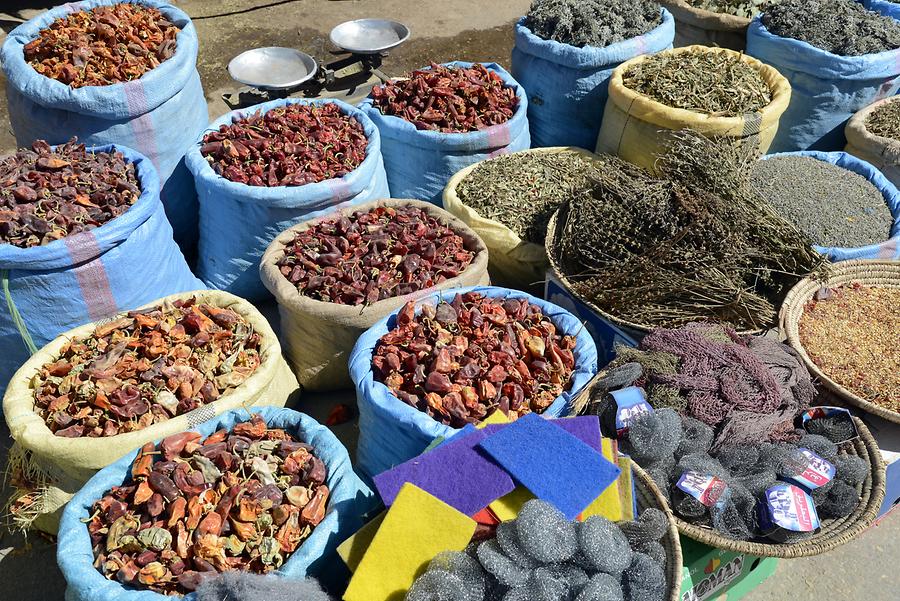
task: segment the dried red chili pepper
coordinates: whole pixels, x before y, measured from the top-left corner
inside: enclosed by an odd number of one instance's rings
[[[351,417],[351,408],[346,404],[338,404],[330,411],[325,423],[328,426],[339,425],[350,421]]]
[[[353,117],[344,114],[336,104],[313,105],[291,104],[262,113],[258,112],[205,135],[200,151],[218,174],[230,181],[255,186],[299,186],[345,176],[358,167],[365,158],[368,141],[361,124]]]
[[[196,409],[239,386],[259,368],[261,339],[246,320],[234,311],[196,302],[192,297],[141,311],[130,312],[126,316],[98,326],[90,336],[71,340],[62,347],[57,360],[41,367],[34,384],[35,409],[58,437],[99,437],[134,431]],[[192,448],[195,437],[187,434],[165,444],[183,445],[162,449],[167,457]]]
[[[53,150],[47,142],[40,140],[33,143],[32,150],[22,149],[0,161],[0,242],[26,248],[47,244],[55,240],[100,226],[127,211],[140,197],[140,187],[133,163],[127,162],[122,152],[86,152],[85,146],[73,139]]]
[[[232,568],[266,574],[278,568],[295,552],[324,518],[329,500],[326,468],[312,448],[281,429],[268,428],[259,415],[229,432],[222,429],[191,451],[183,433],[162,440],[157,454],[142,453],[129,481],[111,489],[94,503],[88,526],[97,568],[104,576],[137,588],[148,589],[167,595],[184,595],[195,589],[203,578]],[[169,475],[180,472],[200,475],[201,484],[175,484]],[[289,473],[284,470],[288,458],[302,451],[303,463]],[[212,463],[200,451],[220,444],[225,445]],[[143,488],[164,490],[145,500],[138,496]],[[156,458],[148,474],[144,472],[145,457]],[[174,461],[165,458],[178,448]]]
[[[477,63],[470,68],[450,67],[432,63],[430,68],[413,71],[407,79],[392,81],[385,85],[373,88],[371,95],[374,104],[383,114],[396,116],[412,123],[420,130],[433,130],[448,133],[471,132],[507,122],[514,114],[518,106],[518,99],[514,89],[507,86],[498,74]]]
[[[555,326],[540,308],[523,299],[487,297],[479,293],[469,292],[432,306],[425,303],[417,316],[414,302],[407,303],[399,312],[395,328],[382,337],[375,348],[372,365],[376,380],[382,382],[402,401],[426,413],[437,421],[455,427],[480,421],[495,410],[501,410],[513,419],[530,412],[542,413],[569,386],[575,363],[574,352],[576,337],[558,335]]]
[[[86,86],[104,86],[137,79],[175,54],[179,28],[162,15],[159,9],[125,2],[78,12],[56,20],[35,39],[24,46],[24,59],[39,73],[75,88]]]
[[[297,287],[300,294],[321,301],[347,305],[367,305],[386,299],[413,293],[432,287],[461,274],[474,259],[475,253],[467,249],[464,239],[452,229],[418,207],[379,207],[366,211],[323,221],[297,234],[277,264],[282,274]]]

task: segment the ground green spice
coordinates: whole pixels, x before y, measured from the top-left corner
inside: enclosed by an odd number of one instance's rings
[[[525,19],[525,26],[541,38],[579,47],[589,46],[603,48],[612,44],[643,35],[662,23],[660,4],[651,0],[534,0]]]
[[[876,110],[869,114],[865,122],[865,126],[868,131],[874,135],[900,141],[900,99],[896,99],[884,104]]]
[[[900,411],[900,348],[897,344],[900,330],[900,288],[872,287],[855,284],[821,292],[807,304],[799,323],[800,341],[813,362],[831,379],[866,400],[892,411]]]
[[[540,245],[544,244],[549,219],[565,199],[590,185],[591,177],[598,167],[574,152],[555,153],[520,153],[502,156],[481,163],[457,185],[456,193],[462,202],[476,211],[484,218],[496,220],[509,228],[524,240]]]
[[[716,13],[733,15],[740,17],[751,18],[763,10],[764,6],[770,3],[766,0],[686,0],[687,4],[698,9]]]
[[[784,217],[795,224],[811,238],[814,243],[822,246],[855,247],[881,243],[889,237],[892,218],[882,193],[863,177],[848,170],[814,158],[801,156],[780,156],[758,162],[753,169],[753,186]]]
[[[623,80],[624,85],[667,106],[725,117],[731,117],[759,111],[771,102],[771,91],[759,73],[735,54],[718,51],[695,50],[691,51],[671,51],[654,55],[632,66],[624,73]]]
[[[842,56],[858,56],[882,52],[900,48],[900,22],[877,12],[868,10],[855,0],[783,0],[778,3],[767,7],[761,18],[763,25],[772,33],[779,36],[801,40],[826,51]]]

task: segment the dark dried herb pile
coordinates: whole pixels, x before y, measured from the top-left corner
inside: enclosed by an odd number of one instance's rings
[[[384,383],[399,399],[444,424],[459,428],[468,423],[477,423],[498,409],[513,417],[546,410],[561,393],[568,389],[575,364],[574,352],[576,337],[560,335],[555,326],[540,308],[523,299],[490,298],[470,291],[433,306],[425,304],[417,316],[414,302],[407,303],[399,313],[395,327],[381,338],[374,351],[373,368],[376,380]]]
[[[644,35],[662,23],[660,4],[651,0],[534,0],[523,23],[528,29],[541,38],[579,47],[589,46],[603,48],[612,44]]]
[[[896,141],[900,141],[900,101],[893,100],[884,104],[874,111],[871,112],[866,119],[865,124],[866,129],[874,135],[891,139]]]
[[[452,229],[418,207],[402,206],[398,207],[379,207],[363,212],[357,211],[348,216],[322,221],[296,235],[277,264],[281,272],[303,295],[321,301],[347,305],[367,305],[389,298],[406,295],[432,287],[461,274],[474,259],[475,253],[467,249],[464,239]]]
[[[811,249],[811,241],[752,190],[750,175],[758,154],[724,139],[711,140],[689,132],[676,133],[669,151],[657,161],[658,176],[613,157],[595,179],[593,190],[574,197],[560,209],[552,251],[557,265],[571,281],[578,295],[618,318],[648,327],[672,327],[700,320],[712,320],[732,325],[739,330],[754,330],[772,326],[784,295],[799,278],[821,267],[825,259]]]
[[[0,161],[0,243],[25,248],[40,246],[65,237],[98,227],[127,211],[140,197],[140,189],[134,166],[119,152],[89,152],[74,139],[54,150],[42,139],[33,143],[32,150],[22,149]]]
[[[281,567],[324,518],[328,503],[327,468],[312,448],[282,429],[269,428],[259,415],[254,415],[250,421],[235,425],[231,432],[222,429],[204,439],[194,431],[177,434],[162,440],[157,448],[152,442],[144,446],[133,463],[129,481],[108,491],[93,507],[88,525],[97,569],[107,578],[138,589],[147,589],[168,595],[183,595],[193,591],[202,580],[232,569],[266,574]]]
[[[498,74],[477,63],[470,68],[449,67],[432,63],[430,68],[413,71],[408,79],[398,80],[373,88],[371,95],[374,106],[384,114],[399,117],[415,125],[417,129],[438,131],[446,133],[460,133],[471,132],[507,122],[514,115],[519,101],[513,88],[507,86]]]
[[[888,239],[893,219],[881,191],[863,176],[844,168],[812,157],[787,155],[773,157],[758,162],[752,173],[754,189],[760,194],[786,219],[797,225],[816,244],[824,246],[855,247],[881,243]]]
[[[131,3],[121,3],[78,12],[56,20],[35,39],[24,46],[24,59],[39,73],[75,88],[86,86],[104,86],[137,79],[173,56],[176,50],[176,38],[180,29],[164,17],[158,9]]]
[[[724,117],[734,117],[759,111],[772,101],[771,90],[758,72],[735,54],[713,49],[707,50],[700,49],[691,51],[670,51],[650,56],[645,60],[631,66],[623,75],[623,84],[628,88],[670,107],[682,109]]]
[[[695,8],[711,12],[723,14],[728,14],[740,17],[751,18],[763,10],[763,8],[772,2],[772,0],[686,0],[687,4]]]
[[[299,186],[345,176],[358,167],[365,158],[368,141],[362,126],[354,117],[344,114],[336,104],[313,105],[292,104],[254,114],[205,135],[200,151],[217,173],[230,181],[255,186]]]
[[[35,408],[55,435],[66,437],[105,437],[138,430],[210,403],[244,383],[259,368],[261,338],[241,315],[232,310],[197,302],[193,298],[138,311],[98,326],[90,336],[72,340],[63,346],[56,361],[44,365],[33,380]]]
[[[484,218],[496,220],[509,228],[524,240],[543,246],[549,220],[562,202],[579,190],[586,189],[590,183],[590,175],[599,168],[574,152],[555,153],[520,153],[502,156],[479,163],[457,186],[456,193],[462,202],[476,211]]]
[[[773,34],[806,42],[823,50],[841,56],[858,56],[883,52],[900,48],[900,23],[895,19],[867,9],[854,0],[784,0],[766,8],[761,18],[763,25]]]

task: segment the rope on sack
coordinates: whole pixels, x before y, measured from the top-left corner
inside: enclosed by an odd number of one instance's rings
[[[9,287],[9,271],[5,269],[0,270],[0,279],[2,282],[3,293],[5,297],[10,316],[20,335],[23,342],[31,355],[34,355],[38,350],[31,337],[28,331],[25,323],[17,309],[11,295]]]

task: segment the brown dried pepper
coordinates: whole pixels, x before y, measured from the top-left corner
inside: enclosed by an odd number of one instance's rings
[[[368,305],[386,299],[421,291],[460,275],[473,261],[475,254],[457,232],[420,208],[411,206],[380,207],[318,222],[308,229],[297,233],[277,264],[281,272],[303,295],[320,301],[348,305]]]
[[[430,68],[413,71],[407,79],[392,81],[387,84],[373,88],[371,95],[374,104],[383,114],[399,117],[413,124],[420,130],[432,130],[447,133],[471,132],[507,122],[514,114],[518,106],[518,99],[514,89],[507,86],[497,73],[478,63],[469,68],[444,66],[432,63]]]
[[[86,86],[104,86],[133,80],[138,78],[174,55],[177,47],[176,37],[180,29],[166,18],[157,8],[124,2],[108,6],[99,6],[87,11],[80,11],[55,20],[49,27],[41,31],[38,37],[24,46],[24,59],[39,73],[75,88]]]
[[[222,571],[235,569],[267,574],[282,564],[305,540],[325,516],[330,491],[324,483],[328,473],[312,447],[294,439],[282,429],[268,428],[260,416],[255,416],[229,431],[219,430],[200,444],[185,444],[185,434],[171,436],[160,443],[158,451],[144,449],[132,468],[132,480],[110,490],[94,504],[88,527],[98,570],[107,578],[168,595],[182,595],[194,590],[203,579]],[[213,454],[216,467],[226,464],[233,466],[199,487],[199,493],[189,474],[198,473],[209,458],[204,453]],[[136,503],[136,494],[145,488],[158,491],[146,502]],[[299,465],[290,474],[283,469],[289,456]],[[156,458],[148,474],[145,469],[146,457]],[[185,472],[192,467],[198,468],[196,472]]]
[[[512,419],[530,412],[542,413],[569,386],[575,363],[575,337],[558,334],[555,326],[540,308],[524,299],[487,297],[477,292],[456,295],[450,302],[442,301],[435,306],[423,303],[420,314],[415,314],[415,302],[407,303],[398,314],[395,328],[381,338],[375,348],[372,364],[375,378],[386,385],[399,399],[445,424],[455,427],[478,422],[495,410],[503,411]]]

